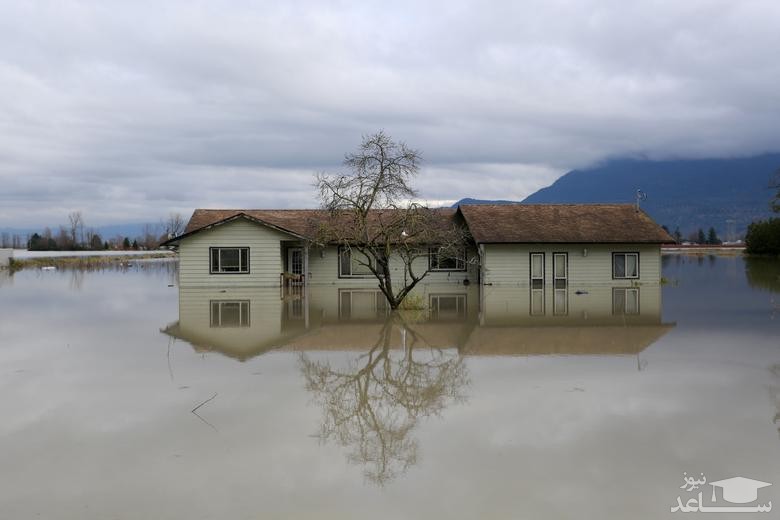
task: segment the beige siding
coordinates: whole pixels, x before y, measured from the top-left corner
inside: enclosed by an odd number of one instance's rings
[[[376,287],[376,279],[370,276],[362,277],[339,278],[338,267],[338,247],[330,246],[322,249],[318,248],[310,248],[309,265],[310,285],[337,285],[345,287],[358,287],[371,286]],[[476,261],[476,249],[469,249],[466,257],[472,261],[467,264],[467,271],[432,271],[425,277],[424,282],[433,284],[450,283],[462,284],[465,279],[469,279],[473,283],[477,283],[478,273],[478,267]],[[400,258],[392,258],[391,263],[391,275],[395,284],[403,285],[404,265]],[[415,274],[423,273],[428,267],[428,259],[424,257],[416,258],[412,267]]]
[[[578,289],[571,287],[556,290],[548,283],[542,290],[542,307],[532,309],[532,290],[528,288],[493,286],[483,288],[481,307],[482,312],[481,325],[503,325],[507,324],[528,326],[621,325],[656,324],[661,323],[661,285],[644,285],[636,288],[601,285]],[[616,290],[638,291],[638,304],[636,313],[626,314],[624,310],[614,308]]]
[[[552,284],[553,272],[552,267],[553,253],[561,252],[568,253],[569,285],[574,287],[599,285],[624,286],[635,284],[658,284],[660,280],[660,245],[615,244],[611,245],[593,244],[528,245],[524,244],[485,244],[484,249],[483,268],[484,284],[528,287],[530,280],[530,253],[535,252],[545,253],[545,285]],[[630,280],[612,280],[612,252],[639,252],[639,278]]]
[[[180,267],[179,278],[181,286],[199,286],[222,287],[249,286],[279,286],[279,278],[282,271],[281,241],[295,239],[289,235],[261,225],[244,220],[237,220],[203,231],[183,240],[179,248]],[[209,247],[250,247],[250,274],[209,274]]]
[[[239,286],[278,287],[280,274],[286,269],[285,247],[301,245],[293,236],[275,230],[246,220],[237,220],[196,234],[183,240],[179,247],[180,269],[180,285],[187,287],[235,287]],[[377,286],[374,278],[338,278],[338,247],[330,246],[323,248],[312,247],[309,251],[308,273],[310,285],[335,285],[350,287]],[[250,272],[246,274],[210,274],[209,269],[209,247],[250,247]],[[452,271],[430,272],[425,279],[425,283],[449,283],[462,284],[465,278],[476,284],[478,276],[478,268],[476,264],[476,249],[467,252],[470,262],[466,271]],[[403,285],[404,265],[398,257],[391,262],[393,280],[399,287]],[[427,269],[428,259],[422,257],[415,260],[413,267],[414,273],[422,273]]]
[[[302,332],[305,328],[304,315],[290,313],[288,307],[289,303],[281,301],[279,288],[229,288],[225,289],[197,288],[183,288],[179,289],[179,323],[175,334],[191,343],[196,350],[216,351],[241,359],[251,357],[280,344],[286,338]],[[248,311],[248,321],[238,326],[226,326],[212,322],[211,315],[212,305],[221,302],[244,302]]]
[[[378,295],[379,291],[377,284],[365,279],[362,285],[339,286],[327,285],[312,285],[308,291],[312,321],[332,322],[338,320],[342,314],[341,308],[343,294],[350,292],[368,294],[373,293]],[[461,284],[445,283],[436,284],[430,283],[420,283],[411,294],[409,302],[414,301],[423,305],[423,315],[427,317],[430,306],[432,296],[447,296],[460,295],[468,315],[476,316],[479,309],[479,289],[476,285],[465,286]],[[359,298],[359,301],[373,301],[369,298]],[[373,309],[361,309],[369,312]],[[377,296],[382,301],[383,296]]]

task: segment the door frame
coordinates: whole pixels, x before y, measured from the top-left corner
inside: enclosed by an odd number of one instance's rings
[[[303,247],[291,247],[287,249],[287,272],[294,274],[303,275],[304,267],[304,254]],[[293,270],[293,256],[296,251],[300,254],[300,272],[296,274]]]

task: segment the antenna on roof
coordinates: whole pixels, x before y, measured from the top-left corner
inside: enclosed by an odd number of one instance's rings
[[[640,208],[640,203],[641,201],[645,201],[647,198],[647,194],[640,189],[638,189],[637,188],[635,198],[636,196],[636,211],[639,212]]]

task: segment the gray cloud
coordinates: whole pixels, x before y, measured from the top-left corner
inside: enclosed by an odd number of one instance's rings
[[[31,2],[11,0],[0,8],[0,227],[62,223],[68,210],[81,209],[91,224],[155,220],[173,210],[185,212],[205,206],[302,207],[314,205],[311,173],[337,168],[344,153],[355,148],[361,135],[381,128],[423,151],[427,164],[418,181],[422,198],[452,201],[463,196],[522,198],[568,169],[616,156],[682,157],[727,156],[780,150],[780,61],[780,4],[774,1],[732,2],[708,0],[637,2],[583,1],[349,3],[345,2],[111,2],[107,1]]]

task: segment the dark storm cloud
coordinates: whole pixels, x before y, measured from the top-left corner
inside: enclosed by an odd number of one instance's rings
[[[426,167],[419,180],[421,198],[446,202],[463,196],[522,198],[566,170],[614,156],[688,157],[740,155],[780,149],[780,61],[780,6],[777,2],[689,1],[622,2],[614,1],[434,2],[369,3],[323,2],[30,2],[4,1],[0,13],[0,226],[22,226],[62,222],[68,210],[81,209],[91,223],[155,220],[171,211],[188,212],[196,206],[314,206],[311,176],[314,171],[337,168],[344,153],[353,149],[362,135],[381,128],[424,152]]]

